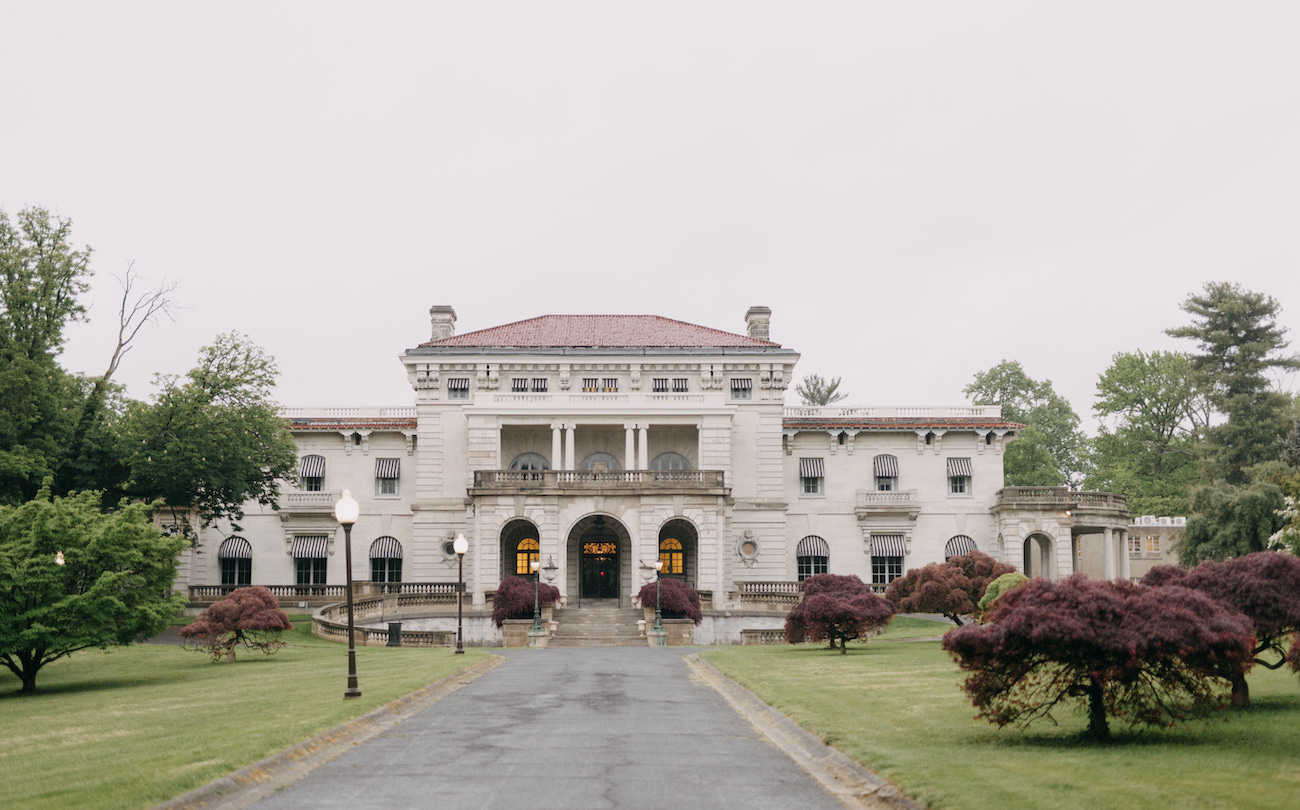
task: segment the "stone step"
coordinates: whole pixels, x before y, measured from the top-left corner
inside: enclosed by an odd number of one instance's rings
[[[608,604],[556,610],[553,617],[557,624],[555,636],[547,643],[549,647],[642,646],[646,643],[639,631],[637,622],[645,616],[639,608],[621,608],[611,599]]]

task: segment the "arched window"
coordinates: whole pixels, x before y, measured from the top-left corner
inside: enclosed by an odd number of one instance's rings
[[[661,539],[659,545],[659,559],[662,564],[661,574],[668,575],[684,575],[684,549],[680,540],[670,537]]]
[[[827,541],[817,535],[810,535],[803,538],[799,543],[796,550],[798,572],[798,580],[802,581],[810,576],[828,572],[829,547]]]
[[[532,578],[536,575],[532,570],[532,563],[539,560],[539,553],[540,549],[538,540],[534,538],[524,538],[517,543],[515,549],[515,574]]]
[[[949,540],[945,547],[945,560],[958,556],[967,556],[978,549],[974,540],[968,536],[964,535],[956,535]]]
[[[371,563],[372,583],[400,583],[402,579],[402,568],[403,550],[401,544],[396,538],[389,536],[383,536],[375,540],[370,546],[369,555]]]
[[[664,452],[655,457],[651,462],[649,468],[651,470],[662,471],[691,470],[690,462],[681,454],[674,452]]]
[[[514,471],[538,471],[551,469],[549,463],[545,457],[535,452],[525,452],[515,457],[508,469]]]
[[[251,585],[251,566],[252,550],[249,541],[241,537],[233,536],[223,541],[218,550],[218,556],[221,574],[221,585],[231,588]]]
[[[585,471],[613,472],[623,470],[620,462],[612,454],[601,452],[589,454],[580,464],[578,470]]]

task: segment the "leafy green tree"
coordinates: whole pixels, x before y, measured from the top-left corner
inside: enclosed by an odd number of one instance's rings
[[[167,595],[175,577],[177,556],[186,541],[178,537],[164,537],[153,524],[151,505],[124,502],[110,514],[100,512],[100,493],[85,492],[62,498],[51,496],[48,489],[41,489],[35,499],[19,506],[0,506],[0,661],[22,681],[22,692],[34,692],[38,671],[46,664],[85,649],[101,649],[141,641],[160,632],[185,603],[180,595]],[[57,563],[60,552],[66,564]]]
[[[203,526],[222,518],[237,524],[243,517],[242,505],[249,500],[276,508],[279,482],[294,475],[297,457],[294,441],[270,394],[278,373],[274,360],[245,336],[234,332],[218,336],[215,343],[200,350],[198,365],[183,379],[164,375],[155,377],[160,390],[152,404],[132,403],[123,418],[120,451],[129,473],[126,490],[135,497],[163,500],[173,514],[174,524],[187,532],[191,525],[181,516],[193,512]]]
[[[1249,486],[1237,487],[1222,481],[1197,488],[1191,495],[1191,512],[1181,538],[1173,547],[1181,567],[1190,568],[1205,560],[1223,560],[1265,550],[1270,547],[1270,538],[1287,523],[1281,513],[1285,506],[1283,493],[1276,484],[1260,481]]]
[[[1215,409],[1228,417],[1226,422],[1212,427],[1207,432],[1212,464],[1211,478],[1223,478],[1236,485],[1245,482],[1247,467],[1278,457],[1278,440],[1290,430],[1290,397],[1275,390],[1268,375],[1275,371],[1300,368],[1300,356],[1283,353],[1290,343],[1285,339],[1286,329],[1276,324],[1281,305],[1271,297],[1228,282],[1209,282],[1201,294],[1189,296],[1181,308],[1194,317],[1190,325],[1165,330],[1171,336],[1194,340],[1199,352],[1190,356],[1192,367]]]
[[[71,222],[51,216],[44,208],[27,208],[19,212],[15,223],[0,211],[0,503],[19,504],[34,497],[45,478],[57,470],[69,443],[80,385],[57,364],[66,326],[86,315],[78,297],[87,290],[89,249],[76,250],[70,240]]]
[[[976,372],[971,383],[962,390],[975,404],[1001,405],[1003,419],[1027,425],[1007,448],[1004,458],[1004,479],[1007,486],[1051,486],[1065,484],[1076,485],[1083,480],[1086,439],[1080,428],[1080,419],[1066,400],[1054,391],[1050,380],[1036,381],[1028,376],[1018,361],[1004,361],[986,371]]]
[[[842,379],[838,377],[828,380],[817,374],[808,374],[795,387],[796,394],[800,397],[802,404],[808,406],[825,406],[846,399],[847,393],[838,391]]]

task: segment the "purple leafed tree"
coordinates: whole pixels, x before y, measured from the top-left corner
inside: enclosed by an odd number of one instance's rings
[[[492,621],[497,627],[501,627],[506,619],[529,618],[533,616],[535,593],[535,584],[533,580],[520,576],[510,576],[503,580],[494,595]],[[561,595],[555,586],[538,582],[536,586],[536,598],[538,606],[543,607],[555,604]]]
[[[879,632],[892,620],[894,611],[889,602],[873,593],[870,588],[856,576],[845,576],[830,574],[819,574],[805,579],[800,585],[804,598],[787,615],[785,622],[786,641],[793,644],[809,641],[829,640],[831,649],[835,649],[837,640],[842,654],[847,654],[846,642],[858,638],[867,638]]]
[[[1141,579],[1144,585],[1159,587],[1173,585],[1193,588],[1244,614],[1252,623],[1255,642],[1252,662],[1274,670],[1300,658],[1299,642],[1300,624],[1300,558],[1284,553],[1263,551],[1219,562],[1208,560],[1189,571],[1173,566],[1156,566]],[[1236,706],[1249,706],[1249,690],[1244,672],[1233,678],[1232,703]]]
[[[1124,581],[1093,581],[1078,573],[1061,582],[1033,579],[1005,593],[994,605],[989,624],[963,626],[944,635],[943,646],[969,674],[963,688],[983,717],[998,725],[1024,725],[1050,714],[1058,705],[1080,698],[1089,719],[1089,733],[1098,740],[1109,739],[1108,716],[1122,717],[1134,725],[1168,726],[1226,705],[1229,681],[1249,666],[1253,644],[1248,620],[1197,590],[1174,586],[1151,588]]]
[[[938,613],[962,627],[962,616],[974,613],[989,584],[1003,574],[1014,572],[1015,567],[997,561],[979,551],[973,551],[970,555],[953,557],[943,564],[932,563],[923,567],[909,570],[905,576],[894,579],[884,595],[899,613]]]
[[[699,625],[702,621],[703,617],[699,594],[689,585],[673,578],[662,578],[658,586],[662,597],[662,611],[667,614],[693,619],[694,624]],[[654,609],[656,605],[656,583],[652,581],[641,587],[638,596],[642,605]]]
[[[207,651],[215,664],[224,656],[229,663],[235,660],[235,647],[242,646],[257,649],[269,655],[286,645],[280,638],[281,631],[293,629],[286,613],[280,609],[276,598],[265,586],[240,587],[223,599],[205,609],[195,621],[180,631],[185,649]]]

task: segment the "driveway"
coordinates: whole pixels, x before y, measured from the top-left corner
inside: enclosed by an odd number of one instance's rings
[[[388,731],[352,749],[255,806],[261,810],[284,808],[473,808],[587,810],[610,808],[713,808],[842,810],[843,805],[730,707],[716,691],[692,676],[682,656],[691,651],[627,647],[502,651],[510,660]]]

